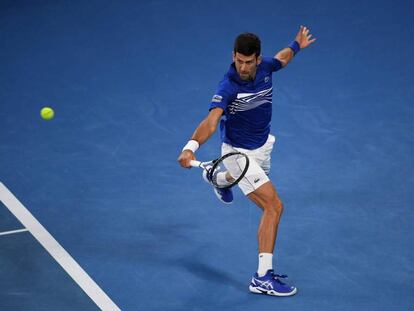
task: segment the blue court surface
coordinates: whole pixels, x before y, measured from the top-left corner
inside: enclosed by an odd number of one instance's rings
[[[414,105],[414,23],[414,6],[408,1],[217,1],[176,1],[160,0],[137,1],[1,0],[0,11],[0,310],[245,310],[414,310]],[[288,67],[274,74],[272,133],[277,137],[270,176],[286,206],[277,238],[274,264],[277,272],[289,275],[289,282],[298,287],[298,294],[287,299],[249,294],[248,284],[257,267],[257,227],[262,213],[236,189],[234,205],[222,205],[202,178],[199,169],[183,170],[177,163],[177,156],[197,125],[208,112],[211,97],[230,63],[233,41],[240,32],[251,31],[261,36],[263,55],[272,56],[292,41],[301,23],[309,27],[318,41],[298,55]],[[220,143],[218,133],[197,152],[198,160],[209,160],[219,155]],[[43,105],[54,107],[57,116],[51,121],[43,121],[38,114]]]

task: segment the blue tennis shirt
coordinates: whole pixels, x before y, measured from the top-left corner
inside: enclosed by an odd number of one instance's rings
[[[272,94],[273,90],[272,81],[272,73],[282,68],[281,62],[274,58],[263,58],[261,63],[258,65],[255,79],[251,81],[243,81],[239,76],[233,62],[219,85],[217,91],[212,99],[210,110],[214,108],[219,107],[224,110],[224,114],[220,122],[221,137],[222,141],[233,146],[250,150],[258,148],[265,144],[269,135],[272,112]]]

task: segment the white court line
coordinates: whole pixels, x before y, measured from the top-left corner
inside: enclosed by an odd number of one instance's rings
[[[0,236],[5,235],[13,234],[23,232],[30,231],[26,228],[23,229],[13,230],[10,231],[0,232]]]
[[[70,255],[36,219],[11,192],[6,187],[4,184],[0,182],[0,199],[10,211],[27,229],[48,252],[73,279],[94,302],[101,310],[108,311],[120,311],[120,309],[90,277]]]

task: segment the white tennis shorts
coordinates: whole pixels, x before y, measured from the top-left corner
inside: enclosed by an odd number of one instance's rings
[[[222,144],[222,155],[232,152],[236,152],[236,151],[244,153],[249,157],[249,166],[248,170],[246,174],[243,178],[238,184],[243,193],[246,195],[252,192],[260,187],[260,186],[269,181],[268,175],[270,170],[271,153],[275,142],[275,138],[273,135],[269,134],[267,141],[264,145],[256,149],[250,150],[241,148],[237,148],[225,143]],[[234,171],[239,171],[239,167],[232,167],[226,166],[227,170],[231,173]]]

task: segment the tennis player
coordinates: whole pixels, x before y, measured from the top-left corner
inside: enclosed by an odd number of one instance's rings
[[[238,183],[239,187],[246,196],[263,210],[263,214],[258,230],[258,245],[259,251],[258,262],[258,269],[252,278],[249,289],[253,293],[281,296],[293,296],[297,291],[296,287],[288,285],[281,280],[287,276],[276,274],[273,269],[273,255],[278,226],[283,210],[283,206],[274,186],[268,177],[270,166],[271,151],[276,138],[270,134],[270,127],[272,112],[272,73],[286,67],[298,52],[312,44],[315,40],[307,27],[301,26],[294,40],[288,46],[277,53],[273,58],[261,56],[261,41],[254,33],[242,33],[236,38],[233,53],[233,62],[219,85],[210,105],[209,115],[201,122],[184,148],[178,159],[181,166],[190,168],[190,160],[195,160],[195,151],[212,136],[220,122],[222,145],[222,155],[234,151],[239,151],[248,155],[250,164],[246,176]],[[221,201],[228,204],[233,202],[233,194],[231,189],[224,189],[214,188],[214,192]],[[222,179],[224,185],[231,176]]]

